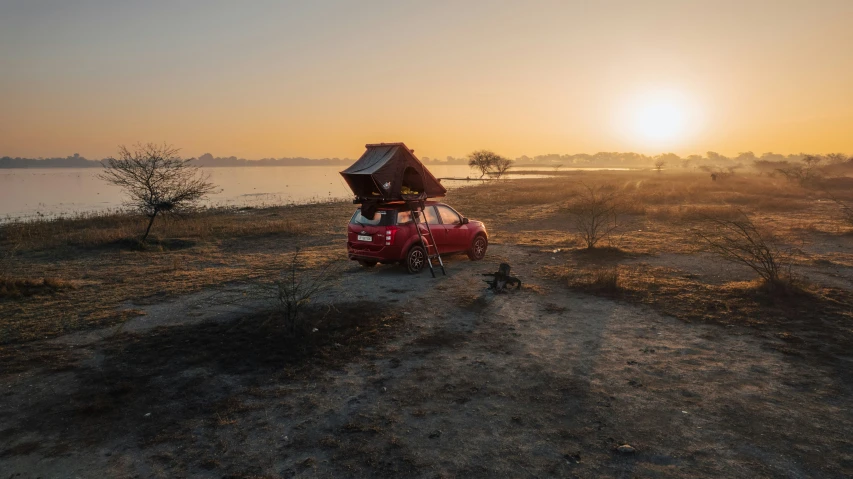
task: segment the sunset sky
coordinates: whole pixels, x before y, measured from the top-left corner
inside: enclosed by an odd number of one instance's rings
[[[173,143],[189,157],[204,153],[251,158],[292,156],[358,157],[367,142],[404,141],[425,157],[463,156],[474,149],[489,148],[508,156],[606,151],[673,152],[684,155],[712,150],[732,155],[742,151],[789,153],[853,152],[853,0],[783,1],[445,1],[78,1],[0,0],[0,156],[65,156],[76,152],[94,159],[114,154],[118,145],[152,141]]]

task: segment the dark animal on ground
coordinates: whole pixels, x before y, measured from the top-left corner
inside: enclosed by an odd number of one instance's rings
[[[483,276],[492,276],[493,280],[483,280],[490,285],[490,288],[496,292],[501,292],[506,290],[510,286],[515,285],[516,289],[520,289],[522,284],[520,279],[510,275],[511,271],[511,266],[506,263],[501,263],[497,272],[483,274]]]

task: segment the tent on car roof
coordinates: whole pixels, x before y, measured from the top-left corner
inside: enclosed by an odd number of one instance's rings
[[[390,143],[367,144],[365,153],[350,167],[340,173],[356,196],[356,202],[381,202],[419,200],[434,197],[442,197],[446,195],[446,190],[404,143]]]

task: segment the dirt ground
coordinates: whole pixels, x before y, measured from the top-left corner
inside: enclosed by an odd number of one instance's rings
[[[540,242],[537,231],[567,231],[558,214],[536,227],[512,218],[512,210],[489,220],[494,241],[484,262],[470,262],[463,254],[447,258],[447,276],[408,275],[398,265],[364,269],[348,261],[332,290],[315,299],[307,315],[318,330],[297,342],[250,307],[212,304],[207,286],[172,295],[144,293],[116,306],[141,313],[108,327],[83,328],[43,339],[5,344],[0,361],[0,477],[796,477],[853,477],[853,353],[848,349],[853,332],[849,293],[853,280],[853,235],[832,233],[815,234],[796,270],[815,285],[812,295],[778,298],[744,297],[751,272],[675,246],[667,250],[652,239],[663,223],[641,225],[642,233],[622,244],[631,253],[593,260],[623,270],[626,284],[618,296],[570,288],[557,269],[584,268],[589,261],[559,235]],[[488,292],[481,273],[495,270],[500,262],[509,262],[525,287],[503,294]],[[333,256],[342,249],[336,230],[306,246],[312,254]],[[275,236],[240,246],[253,254],[265,254],[275,246]]]

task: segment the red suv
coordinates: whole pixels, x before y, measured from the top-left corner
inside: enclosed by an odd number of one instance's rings
[[[420,272],[426,263],[426,252],[422,246],[408,205],[403,203],[381,205],[371,220],[361,215],[361,208],[357,209],[351,219],[348,228],[347,250],[350,259],[358,261],[363,267],[372,267],[379,263],[403,263],[411,274]],[[466,252],[471,260],[481,260],[485,255],[488,244],[488,237],[484,223],[477,221],[472,221],[462,216],[449,206],[438,202],[427,201],[418,221],[422,234],[426,234],[424,219],[428,222],[440,254],[462,252]],[[429,244],[429,235],[423,238]]]

